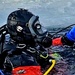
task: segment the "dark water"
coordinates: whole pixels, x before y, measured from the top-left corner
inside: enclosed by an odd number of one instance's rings
[[[60,74],[56,74],[54,75],[75,75],[75,44],[71,47],[66,45],[62,46],[56,46],[52,47],[54,46],[50,47],[50,51],[51,49],[52,51],[57,53],[64,59],[62,60],[66,62],[67,63],[63,65],[64,69],[62,68],[63,67],[59,65],[62,63],[59,63],[56,67],[62,67],[59,69],[61,69],[64,70],[67,64],[67,70],[65,70],[64,72],[66,71],[66,74],[64,73],[62,74],[58,73]],[[59,34],[54,35],[54,39],[56,37],[59,37],[64,35],[66,35],[64,34],[70,30],[66,30],[64,31],[57,33]],[[54,33],[58,30],[57,28],[55,32],[53,29],[54,32],[50,31],[50,34],[52,32],[52,34],[56,34]],[[59,68],[57,68],[57,69],[58,69]]]
[[[59,66],[61,70],[62,69],[64,70],[67,64],[67,66],[66,71],[67,69],[66,73],[67,71],[67,74],[60,74],[63,75],[75,75],[75,50],[74,49],[70,47],[60,46],[55,46],[57,47],[53,47],[50,49],[54,52],[59,54],[63,59],[63,61],[62,59],[63,63],[64,63],[65,60],[65,64],[61,64],[63,65],[64,68],[63,69],[62,66],[60,66],[61,63],[58,64],[58,68]],[[56,68],[58,69],[57,66]],[[59,75],[58,73],[57,75]]]

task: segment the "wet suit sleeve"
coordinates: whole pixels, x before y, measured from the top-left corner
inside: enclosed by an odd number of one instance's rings
[[[75,42],[75,25],[67,34],[66,32],[66,36],[70,41]]]

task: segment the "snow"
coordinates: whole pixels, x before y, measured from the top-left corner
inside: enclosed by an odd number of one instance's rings
[[[75,22],[75,0],[0,0],[0,25],[2,25],[6,23],[7,18],[10,13],[18,8],[25,8],[30,10],[28,11],[32,11],[34,14],[39,16],[40,18],[41,24],[45,26],[46,27],[63,27],[67,26],[71,24],[74,24]]]

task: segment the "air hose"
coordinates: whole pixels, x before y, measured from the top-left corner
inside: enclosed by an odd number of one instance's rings
[[[43,75],[48,75],[49,72],[50,74],[50,72],[53,68],[55,66],[56,60],[53,59],[53,60],[48,61],[53,63],[52,64]]]
[[[55,37],[53,36],[69,28],[73,26],[75,26],[75,24],[72,24],[68,26],[64,28],[63,28],[60,30],[56,32],[52,35],[51,36],[51,37]]]

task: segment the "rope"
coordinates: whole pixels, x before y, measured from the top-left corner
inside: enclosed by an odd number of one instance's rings
[[[51,37],[55,37],[53,36],[55,35],[71,27],[75,25],[75,24],[72,24],[56,32],[52,35],[51,36]]]

